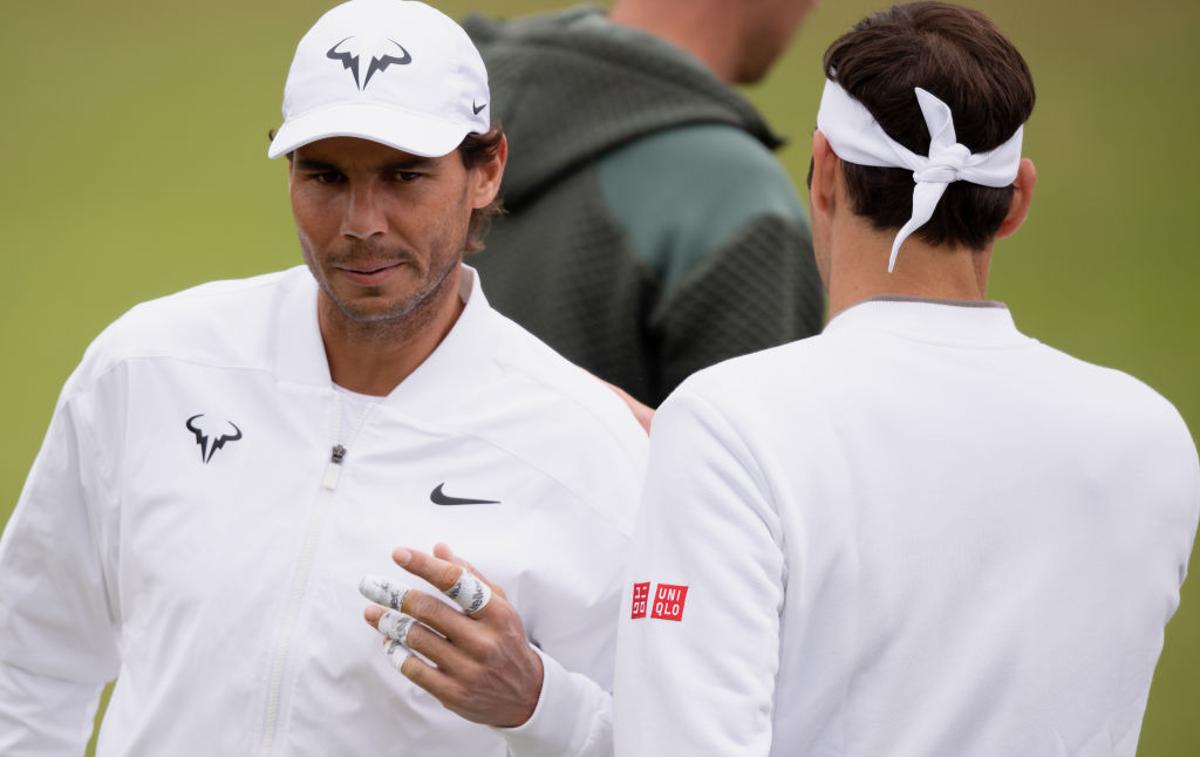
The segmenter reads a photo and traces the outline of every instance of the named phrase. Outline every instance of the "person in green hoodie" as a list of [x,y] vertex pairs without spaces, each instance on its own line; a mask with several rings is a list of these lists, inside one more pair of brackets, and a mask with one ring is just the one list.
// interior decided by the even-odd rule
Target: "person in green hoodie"
[[825,307],[813,258],[808,220],[790,180],[772,153],[783,142],[732,85],[759,81],[785,49],[814,1],[780,0],[617,0],[611,10],[583,7],[505,22],[472,15],[463,23],[488,65],[493,96],[491,117],[508,135],[511,161],[500,192],[507,214],[496,219],[485,241],[486,251],[475,258],[493,305],[574,362],[646,403],[657,406],[687,375],[722,360],[818,333]]

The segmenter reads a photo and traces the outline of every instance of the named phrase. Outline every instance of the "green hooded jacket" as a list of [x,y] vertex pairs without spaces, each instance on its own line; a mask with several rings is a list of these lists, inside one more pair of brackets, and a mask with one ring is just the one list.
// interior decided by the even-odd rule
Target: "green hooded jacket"
[[492,120],[507,132],[511,152],[500,194],[508,213],[496,220],[486,239],[486,249],[471,261],[479,270],[491,303],[572,361],[655,406],[690,373],[722,360],[818,333],[824,309],[807,220],[793,186],[771,151],[781,144],[752,105],[689,54],[647,33],[609,23],[602,9],[585,7],[506,22],[472,16],[464,24],[488,64],[492,95]]

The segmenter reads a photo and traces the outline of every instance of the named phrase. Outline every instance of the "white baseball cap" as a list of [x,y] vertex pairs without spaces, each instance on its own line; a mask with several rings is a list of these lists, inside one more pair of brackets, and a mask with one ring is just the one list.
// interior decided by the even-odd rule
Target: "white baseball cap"
[[423,157],[440,157],[456,149],[468,133],[485,133],[490,127],[490,98],[486,70],[480,55],[463,29],[446,15],[417,0],[350,0],[326,12],[300,40],[284,87],[283,122],[269,147],[268,157],[274,159],[314,141],[335,136],[360,137]]

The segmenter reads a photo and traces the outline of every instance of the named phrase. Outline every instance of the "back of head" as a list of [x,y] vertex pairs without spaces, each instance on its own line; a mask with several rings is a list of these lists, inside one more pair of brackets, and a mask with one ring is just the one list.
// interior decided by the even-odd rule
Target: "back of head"
[[[952,112],[958,141],[974,154],[989,151],[1005,143],[1030,116],[1036,99],[1032,77],[1023,57],[986,16],[977,11],[941,2],[920,2],[895,6],[866,18],[828,47],[824,57],[824,73],[869,110],[888,136],[918,154],[928,154],[931,136],[913,89],[920,86],[946,103]],[[930,244],[982,249],[992,240],[1009,210],[1012,187],[991,187],[956,181],[948,187],[930,221],[915,234]],[[879,231],[901,228],[912,215],[913,173],[907,169],[864,166],[843,162],[846,185],[856,213],[867,218]]]

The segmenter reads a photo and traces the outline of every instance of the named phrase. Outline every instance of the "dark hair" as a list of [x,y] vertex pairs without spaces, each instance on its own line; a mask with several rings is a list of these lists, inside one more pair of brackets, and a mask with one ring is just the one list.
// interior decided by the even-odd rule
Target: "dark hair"
[[[498,125],[483,133],[468,133],[457,149],[463,164],[468,170],[495,159],[504,136],[503,130]],[[489,205],[473,210],[469,222],[465,252],[470,253],[481,251],[484,247],[483,241],[494,217],[504,212],[501,201],[498,196]],[[268,139],[274,141],[276,129],[269,129]],[[285,157],[291,162],[295,152],[288,152]]]
[[[866,106],[889,136],[918,154],[927,155],[931,139],[913,91],[920,86],[947,103],[953,114],[957,140],[975,153],[991,150],[1008,140],[1030,115],[1036,99],[1032,77],[1023,57],[983,13],[937,1],[897,5],[863,20],[826,49],[823,63],[825,75]],[[962,181],[950,183],[931,220],[915,233],[927,243],[982,249],[993,239],[1011,206],[1013,187],[991,188]],[[913,177],[908,169],[858,166],[842,161],[847,190],[857,214],[867,217],[877,230],[897,229],[909,220],[912,209]]]
[[[496,158],[504,135],[503,129],[495,125],[485,133],[469,133],[459,145],[458,151],[464,166],[469,169],[488,163]],[[472,211],[469,223],[465,252],[474,253],[484,249],[484,240],[493,218],[504,212],[499,194],[489,205]]]

